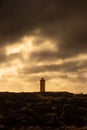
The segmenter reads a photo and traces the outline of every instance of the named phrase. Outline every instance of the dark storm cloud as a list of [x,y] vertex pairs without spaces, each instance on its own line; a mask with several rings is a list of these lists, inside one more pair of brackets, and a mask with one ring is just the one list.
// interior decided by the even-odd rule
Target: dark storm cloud
[[19,73],[24,74],[34,74],[47,72],[52,73],[50,72],[54,72],[58,73],[56,72],[66,75],[68,73],[74,74],[78,75],[79,78],[87,78],[83,76],[86,76],[84,75],[86,71],[87,65],[87,60],[81,60],[79,61],[74,61],[66,62],[59,64],[53,64],[45,65],[37,66],[33,66],[30,68],[31,67],[26,67],[22,69]]
[[7,59],[7,60],[12,61],[13,60],[14,61],[16,59],[22,60],[23,62],[23,55],[19,53],[12,53],[14,54],[10,54]]
[[78,72],[79,67],[80,68],[77,64],[77,62],[67,62],[69,63],[65,63],[57,65],[53,64],[48,65],[36,66],[38,67],[34,66],[36,67],[32,66],[32,68],[24,68],[22,71],[22,73],[29,74],[37,73],[46,72],[65,72],[63,73],[67,72],[71,73],[74,72]]
[[0,8],[2,6],[3,2],[3,0],[0,0]]
[[53,61],[57,59],[58,57],[57,53],[55,52],[53,52],[49,50],[50,51],[46,50],[44,51],[39,51],[41,52],[37,51],[39,52],[33,52],[31,55],[31,59],[34,60],[41,61],[39,62],[46,61],[52,61],[53,59]]
[[7,58],[5,50],[3,47],[0,47],[0,64],[4,62],[6,62]]
[[[18,40],[23,36],[26,35],[32,35],[34,34],[34,30],[40,28],[41,30],[41,35],[44,37],[48,37],[54,39],[54,43],[59,50],[58,53],[53,54],[53,53],[50,52],[49,56],[50,58],[52,54],[55,57],[64,58],[77,55],[77,54],[82,53],[86,53],[87,49],[87,7],[87,1],[83,0],[70,0],[72,1],[66,0],[67,1],[63,0],[2,0],[0,3],[0,45],[4,45],[7,43],[11,43]],[[41,52],[40,52],[38,56],[41,58],[46,58],[44,57],[48,55]]]

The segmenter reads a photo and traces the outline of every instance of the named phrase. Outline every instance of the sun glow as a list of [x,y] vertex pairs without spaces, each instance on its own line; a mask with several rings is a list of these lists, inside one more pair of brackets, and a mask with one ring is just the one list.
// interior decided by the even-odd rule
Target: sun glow
[[[46,81],[46,86],[47,86],[46,90],[49,91],[54,91],[54,84],[55,86],[55,91],[60,90],[70,90],[70,88],[67,86],[73,86],[71,82],[75,81],[77,82],[73,83],[76,87],[77,86],[78,78],[79,78],[78,74],[74,72],[72,73],[70,72],[65,74],[61,68],[62,65],[63,67],[64,63],[66,68],[66,64],[70,62],[71,63],[72,61],[78,63],[75,65],[83,65],[83,62],[87,59],[87,55],[80,55],[74,58],[66,59],[59,59],[55,56],[53,60],[42,60],[44,59],[38,61],[36,56],[40,57],[39,56],[41,52],[54,52],[51,54],[53,54],[58,51],[55,44],[54,45],[55,41],[50,40],[52,39],[43,38],[39,36],[25,36],[19,41],[18,42],[6,45],[5,50],[6,54],[6,58],[5,62],[1,63],[0,68],[0,84],[1,90],[18,91],[38,91],[39,89],[39,80],[41,76],[45,77]],[[58,71],[55,71],[55,68],[51,70],[50,69],[46,70],[48,69],[45,70],[46,66],[52,66],[50,65],[58,66],[60,66],[59,67]],[[87,78],[86,70],[80,69],[79,68],[79,73],[84,74],[83,77]],[[34,52],[38,54],[39,54],[39,55],[34,56],[35,60],[32,60],[32,55]],[[72,91],[75,91],[75,86],[73,89],[72,87]],[[7,86],[6,87],[2,87],[5,86]],[[79,60],[82,59],[81,61]],[[39,68],[39,72],[38,70]],[[13,89],[12,87],[13,85]],[[5,88],[7,87],[7,89]],[[46,71],[43,71],[44,70]]]
[[12,66],[11,67],[7,67],[3,68],[0,69],[0,77],[7,75],[17,75],[17,71],[16,67]]
[[33,47],[31,39],[28,37],[23,37],[19,42],[15,43],[11,44],[13,45],[6,46],[6,54],[9,55],[16,53],[21,53],[19,52],[24,53],[25,53],[29,52],[33,50]]
[[[4,65],[3,63],[0,69],[0,77],[7,76],[9,77],[10,76],[18,75],[18,73],[20,70],[21,69],[25,66],[24,65],[23,61],[29,58],[29,56],[33,50],[33,46],[32,41],[30,37],[23,37],[19,42],[10,44],[11,45],[7,45],[5,49],[6,51],[7,58],[8,58],[6,63]],[[18,54],[20,55],[15,55],[15,57],[13,56],[13,57],[10,61],[10,56],[14,55],[14,54]],[[21,59],[21,55],[23,58],[24,59]]]

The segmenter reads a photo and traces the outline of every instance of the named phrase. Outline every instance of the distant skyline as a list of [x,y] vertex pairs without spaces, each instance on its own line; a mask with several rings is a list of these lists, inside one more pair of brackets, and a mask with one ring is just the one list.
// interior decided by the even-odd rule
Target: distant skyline
[[85,0],[1,0],[0,3],[0,91],[8,91],[19,92],[23,91],[26,92],[30,92],[39,91],[39,81],[42,76],[46,79],[46,91],[66,91],[78,93],[87,93],[87,1]]

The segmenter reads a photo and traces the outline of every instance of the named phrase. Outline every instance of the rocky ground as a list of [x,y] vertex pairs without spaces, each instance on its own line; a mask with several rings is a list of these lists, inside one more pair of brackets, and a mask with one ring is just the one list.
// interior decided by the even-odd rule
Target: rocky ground
[[6,92],[4,93],[0,93],[0,130],[87,130],[87,95],[82,94],[78,94],[78,95],[66,92],[58,92],[34,93],[10,93]]

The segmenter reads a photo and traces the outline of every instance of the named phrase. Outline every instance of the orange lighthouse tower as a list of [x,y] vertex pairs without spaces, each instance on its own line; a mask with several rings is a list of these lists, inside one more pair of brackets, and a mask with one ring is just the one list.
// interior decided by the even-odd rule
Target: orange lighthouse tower
[[40,80],[40,92],[45,92],[45,80],[46,79],[42,78]]

